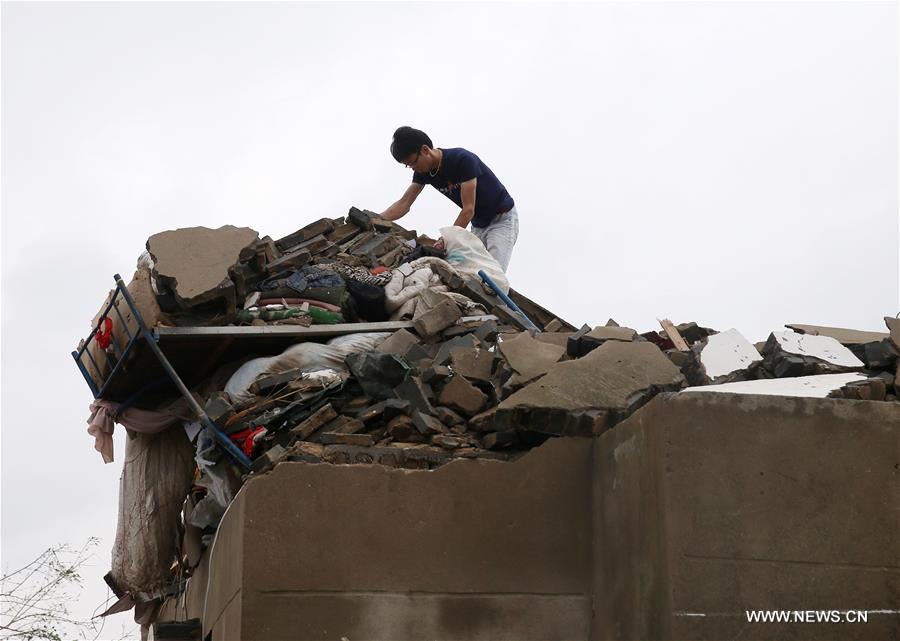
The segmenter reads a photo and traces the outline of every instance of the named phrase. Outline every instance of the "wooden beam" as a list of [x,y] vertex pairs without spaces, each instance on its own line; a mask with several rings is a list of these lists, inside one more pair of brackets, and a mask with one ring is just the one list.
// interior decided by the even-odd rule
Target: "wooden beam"
[[669,338],[678,350],[684,352],[689,351],[689,347],[683,338],[673,324],[669,319],[658,319],[658,321]]

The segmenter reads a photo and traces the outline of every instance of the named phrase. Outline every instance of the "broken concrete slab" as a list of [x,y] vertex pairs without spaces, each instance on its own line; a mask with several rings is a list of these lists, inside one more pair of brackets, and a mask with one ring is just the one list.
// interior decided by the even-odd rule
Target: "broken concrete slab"
[[851,345],[847,348],[863,362],[866,368],[871,369],[892,369],[900,353],[889,337],[883,340]]
[[372,398],[378,400],[384,400],[392,397],[396,388],[407,378],[410,368],[404,360],[392,354],[377,352],[362,352],[348,355],[345,360],[351,372],[356,378],[363,390]]
[[496,359],[495,355],[487,350],[478,348],[455,347],[451,349],[451,366],[452,371],[462,375],[467,379],[485,382],[489,382],[493,373]]
[[289,235],[275,241],[276,247],[282,251],[289,250],[313,239],[319,236],[331,233],[334,229],[334,221],[325,217],[312,223]]
[[434,409],[431,404],[429,398],[432,394],[430,387],[422,383],[421,379],[416,376],[410,376],[395,388],[394,394],[397,398],[408,401],[413,409],[428,414],[433,414]]
[[369,231],[373,229],[372,217],[366,212],[355,207],[351,207],[347,215],[347,220],[361,229],[365,231]]
[[[763,358],[752,344],[735,329],[712,335],[705,339],[695,342],[691,349],[692,367],[689,366],[689,379],[692,384],[703,384],[718,383],[735,380],[750,367],[762,362]],[[741,380],[747,379],[745,374]]]
[[201,227],[182,228],[154,234],[148,240],[146,246],[154,262],[153,274],[158,283],[173,294],[176,302],[183,310],[211,302],[223,301],[229,311],[233,311],[235,306],[234,286],[228,272],[239,263],[241,251],[254,244],[259,236],[255,230],[227,225],[216,229]]
[[786,324],[785,327],[803,335],[826,336],[833,338],[842,344],[847,345],[858,344],[881,340],[888,337],[886,333],[834,327],[800,324]]
[[310,260],[311,256],[310,252],[305,249],[300,249],[284,255],[267,264],[266,269],[267,274],[273,275],[286,270],[299,269],[308,264]]
[[416,335],[404,329],[399,329],[379,345],[375,350],[383,353],[392,354],[399,356],[403,356],[412,345],[418,345],[420,340]]
[[433,362],[434,366],[447,366],[450,362],[452,350],[457,347],[474,348],[478,347],[480,344],[477,338],[471,334],[467,334],[463,336],[456,337],[442,343],[439,347],[434,357]]
[[321,434],[320,440],[323,445],[342,445],[362,447],[369,447],[374,446],[375,442],[374,438],[371,434],[360,433],[326,432]]
[[470,424],[482,431],[502,431],[514,428],[556,435],[590,435],[599,433],[628,416],[658,392],[678,390],[684,383],[683,375],[656,346],[648,342],[608,341],[580,359],[557,363],[545,375],[506,398],[495,409],[473,418]]
[[550,333],[545,332],[535,335],[534,337],[537,341],[556,345],[562,347],[565,353],[569,339],[575,332],[563,331]]
[[885,324],[889,330],[889,338],[893,345],[898,349],[900,349],[900,318],[894,317],[884,317]]
[[853,382],[866,380],[865,376],[855,373],[841,373],[837,374],[825,374],[787,378],[745,381],[685,388],[681,393],[715,392],[742,394],[825,398],[833,391]]
[[433,416],[417,411],[413,411],[412,416],[412,422],[420,434],[427,436],[444,433],[446,429],[443,423]]
[[417,333],[423,337],[429,337],[454,324],[461,316],[461,312],[457,304],[451,300],[447,299],[442,301],[437,305],[423,314],[414,321],[414,327]]
[[409,416],[403,415],[398,415],[388,421],[387,428],[387,433],[396,441],[407,441],[412,435],[418,431],[413,421]]
[[865,367],[863,363],[849,350],[832,337],[821,335],[803,335],[790,330],[783,332],[772,332],[762,351],[764,358],[763,365],[778,378],[837,372]]
[[566,352],[566,348],[560,345],[539,341],[527,333],[523,332],[510,339],[506,339],[499,343],[498,350],[515,373],[509,382],[510,386],[515,386],[527,383],[537,377],[546,374],[549,369],[563,357]]
[[434,415],[445,425],[449,427],[454,427],[460,425],[462,425],[467,421],[458,414],[452,410],[446,407],[439,406],[434,408]]
[[692,344],[717,333],[715,330],[709,328],[701,327],[695,322],[689,322],[676,325],[675,327],[679,334],[688,344]]
[[486,405],[488,398],[483,392],[474,386],[462,375],[456,374],[445,384],[438,397],[439,404],[450,408],[465,416],[471,417],[481,411]]

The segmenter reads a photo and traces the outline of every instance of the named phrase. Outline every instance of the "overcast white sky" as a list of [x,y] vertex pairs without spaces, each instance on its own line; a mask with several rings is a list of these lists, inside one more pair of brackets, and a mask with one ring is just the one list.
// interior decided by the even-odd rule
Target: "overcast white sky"
[[[514,287],[574,324],[602,324],[610,317],[641,332],[658,328],[657,317],[740,331],[755,342],[790,322],[884,330],[882,316],[898,314],[898,10],[896,2],[698,2],[570,4],[382,3],[208,3],[2,4],[2,549],[4,566],[15,567],[54,543],[102,537],[103,544],[77,612],[87,616],[107,595],[102,581],[115,531],[123,442],[117,434],[117,461],[105,467],[85,431],[90,393],[69,356],[118,273],[128,278],[149,234],[176,227],[245,225],[277,238],[323,216],[342,216],[351,205],[380,211],[401,195],[412,176],[387,153],[392,131],[404,123],[426,130],[438,146],[470,148],[492,168],[516,200],[522,230],[508,274]],[[402,224],[433,236],[456,217],[451,202],[428,189]],[[131,615],[120,615],[106,627],[115,633]]]

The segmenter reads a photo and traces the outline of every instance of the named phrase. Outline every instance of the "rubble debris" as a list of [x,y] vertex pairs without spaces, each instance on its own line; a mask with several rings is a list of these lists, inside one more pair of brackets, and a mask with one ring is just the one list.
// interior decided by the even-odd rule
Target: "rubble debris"
[[714,384],[737,380],[748,380],[754,378],[753,374],[744,371],[762,362],[762,357],[753,345],[734,328],[724,332],[718,333],[696,342],[691,348],[691,356],[683,367],[690,384]]
[[610,340],[580,359],[561,362],[553,366],[546,375],[509,396],[495,408],[473,419],[476,428],[482,431],[527,430],[553,435],[597,435],[626,417],[659,391],[674,391],[682,388],[684,377],[656,346],[648,342],[625,342]]
[[900,317],[884,317],[885,324],[889,330],[889,338],[895,348],[900,349]]
[[415,329],[422,337],[429,337],[452,325],[461,317],[461,313],[456,303],[450,300],[443,300],[432,308],[420,316],[415,321]]
[[507,383],[511,388],[523,385],[544,374],[566,354],[566,347],[540,341],[525,332],[511,337],[507,335],[498,347],[500,353],[514,373]]
[[857,373],[841,373],[839,374],[824,374],[794,377],[735,382],[711,385],[688,387],[680,393],[711,392],[807,397],[824,398],[834,391],[854,382],[867,380],[865,376]]
[[871,342],[881,340],[888,337],[888,333],[866,331],[843,328],[798,324],[786,324],[785,327],[800,334],[818,336],[827,336],[833,338],[842,344],[846,346]]
[[[140,462],[157,477],[171,472],[164,489],[177,482],[178,495],[158,518],[168,529],[142,551],[129,550],[114,559],[115,580],[133,590],[156,589],[170,581],[172,562],[190,574],[240,485],[286,461],[331,465],[380,465],[409,470],[429,470],[459,459],[514,460],[554,435],[594,436],[616,425],[658,393],[680,391],[687,379],[704,384],[684,390],[834,396],[837,402],[897,402],[900,320],[885,318],[890,333],[874,338],[851,335],[850,350],[829,336],[780,332],[769,337],[762,355],[734,329],[722,333],[690,323],[678,324],[669,336],[654,330],[641,334],[610,319],[604,326],[573,326],[510,288],[501,270],[487,269],[510,298],[542,331],[538,333],[476,277],[486,252],[468,255],[469,231],[451,229],[447,252],[427,237],[353,207],[345,217],[320,219],[275,241],[244,228],[174,230],[153,236],[130,289],[140,312],[172,359],[172,365],[216,429],[251,460],[250,469],[235,463],[212,438],[219,433],[181,415],[169,419],[194,441],[189,445],[172,429],[187,455]],[[110,362],[84,374],[99,389],[117,359],[126,359],[107,395],[95,401],[110,424],[99,438],[111,438],[113,420],[129,421],[128,409],[118,415],[119,403],[136,396],[149,413],[168,407],[154,395],[141,397],[143,388],[161,373],[156,355],[128,355],[115,343],[128,335],[119,321],[110,329],[99,313],[92,322],[91,357],[110,355]],[[147,559],[153,570],[135,578],[125,570],[136,558]],[[178,550],[171,550],[173,523],[180,518],[185,525]],[[126,505],[135,506],[134,462],[130,462]],[[117,305],[131,330],[137,321],[128,307]],[[130,515],[120,513],[120,530],[134,531]],[[679,351],[672,340],[677,332],[692,351]],[[823,376],[785,377],[822,372]],[[771,379],[730,382],[737,378]]]
[[622,341],[629,342],[636,339],[637,333],[630,328],[615,326],[600,326],[590,329],[588,326],[584,326],[568,339],[567,352],[570,356],[581,357],[608,341]]
[[804,376],[817,374],[843,372],[864,367],[864,363],[857,358],[850,350],[831,337],[822,335],[803,335],[790,330],[783,332],[773,332],[767,340],[762,352],[764,359],[763,366],[778,378],[796,376]]
[[346,362],[352,374],[356,377],[364,391],[372,398],[378,400],[383,400],[391,397],[395,388],[405,380],[409,372],[409,367],[404,361],[393,354],[373,352],[354,353],[347,356]]
[[900,350],[897,349],[890,338],[886,338],[881,340],[862,343],[850,344],[848,348],[864,365],[868,369],[892,369],[900,354]]
[[214,302],[220,302],[224,311],[235,308],[236,295],[234,285],[229,276],[229,271],[238,263],[241,252],[258,240],[258,232],[248,228],[239,228],[228,225],[215,229],[196,227],[158,233],[148,239],[146,248],[153,260],[153,276],[162,291],[170,292],[179,308],[186,309]]
[[471,417],[483,409],[489,398],[461,374],[454,374],[443,387],[438,399],[439,403],[465,416]]

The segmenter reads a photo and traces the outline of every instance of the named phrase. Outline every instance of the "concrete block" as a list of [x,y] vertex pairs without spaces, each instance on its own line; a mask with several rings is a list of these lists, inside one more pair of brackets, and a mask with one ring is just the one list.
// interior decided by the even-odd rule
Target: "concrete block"
[[446,431],[445,426],[437,419],[430,415],[417,411],[413,411],[412,416],[413,423],[420,434],[428,436],[435,434],[440,434]]
[[513,338],[499,343],[498,350],[509,366],[515,373],[508,383],[512,387],[521,385],[547,373],[547,371],[565,355],[567,349],[562,346],[539,341],[527,333],[520,333]]
[[395,388],[394,393],[397,398],[408,401],[413,409],[426,414],[433,414],[434,410],[429,399],[431,392],[430,388],[426,385],[416,376],[410,376]]
[[417,333],[423,337],[429,337],[452,325],[461,317],[461,313],[456,303],[450,300],[444,300],[439,304],[423,314],[414,323],[414,327]]
[[417,336],[405,329],[399,329],[379,345],[375,350],[384,353],[393,354],[399,356],[403,356],[411,346],[420,344],[420,340]]
[[363,390],[372,398],[378,400],[384,400],[393,396],[395,388],[407,378],[410,368],[404,360],[392,354],[377,352],[362,352],[348,355],[345,360],[351,372],[356,378]]
[[451,350],[451,367],[454,372],[460,374],[469,380],[488,382],[492,376],[496,359],[494,354],[484,349],[476,348],[456,347]]
[[438,397],[439,403],[456,411],[465,416],[473,416],[482,410],[486,405],[488,398],[482,391],[475,387],[461,375],[456,374],[445,384]]
[[321,443],[327,445],[331,445],[335,444],[362,447],[369,447],[374,446],[375,442],[373,435],[362,433],[349,433],[323,432],[321,435]]
[[252,229],[224,226],[217,229],[202,227],[185,228],[153,234],[147,241],[147,249],[154,261],[153,271],[158,282],[172,292],[179,307],[186,309],[208,303],[223,301],[226,311],[234,311],[234,285],[228,276],[231,268],[238,264],[241,251],[258,241],[258,233]]
[[279,250],[284,251],[296,247],[317,237],[330,233],[334,230],[334,222],[326,217],[312,223],[289,235],[275,241],[275,245]]
[[580,359],[557,363],[545,375],[506,398],[497,407],[495,413],[480,422],[481,430],[502,417],[501,425],[514,421],[521,428],[549,434],[588,435],[599,432],[626,417],[660,391],[675,391],[683,385],[684,377],[656,346],[648,342],[630,342],[608,341]]

